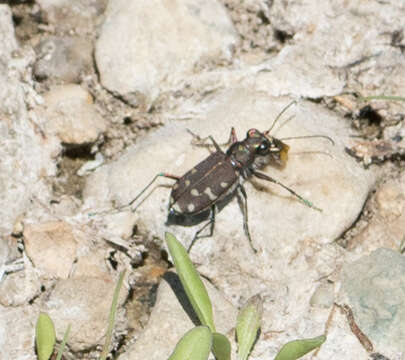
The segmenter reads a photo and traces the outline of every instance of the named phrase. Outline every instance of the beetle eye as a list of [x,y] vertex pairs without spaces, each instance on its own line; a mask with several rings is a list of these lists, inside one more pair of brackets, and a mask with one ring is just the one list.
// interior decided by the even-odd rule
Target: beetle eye
[[268,141],[263,141],[257,148],[257,152],[260,154],[266,154],[269,148],[269,144]]

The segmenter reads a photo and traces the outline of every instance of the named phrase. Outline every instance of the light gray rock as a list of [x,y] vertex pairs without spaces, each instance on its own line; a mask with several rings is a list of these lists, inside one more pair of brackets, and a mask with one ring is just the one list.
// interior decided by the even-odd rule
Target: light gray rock
[[32,265],[27,257],[24,257],[24,267],[23,271],[19,271],[12,273],[6,275],[0,285],[0,303],[4,306],[14,307],[15,306],[23,306],[36,297],[41,293],[41,284],[38,273]]
[[36,47],[37,60],[33,69],[35,77],[40,80],[48,79],[57,80],[62,80],[68,83],[78,83],[84,75],[90,72],[92,65],[92,42],[83,38],[63,37],[51,36],[42,40]]
[[4,4],[0,4],[0,35],[1,33],[0,40],[0,60],[4,61],[9,59],[13,50],[17,49],[18,45],[15,36],[11,10],[9,6]]
[[[121,360],[136,360],[144,359],[157,360],[168,358],[174,349],[176,344],[187,331],[196,326],[194,322],[196,318],[195,313],[192,322],[188,312],[192,310],[176,274],[168,272],[159,286],[156,303],[149,319],[148,323],[140,337],[136,341],[123,355],[118,358]],[[213,306],[213,313],[216,330],[221,333],[225,334],[231,330],[236,324],[236,310],[209,282],[203,280],[206,287]]]
[[105,11],[107,0],[87,1],[89,0],[39,0],[37,2],[40,6],[46,17],[46,21],[59,32],[66,33],[66,32],[73,33],[83,34],[83,32],[90,33],[94,30],[94,25],[98,23],[98,18]]
[[193,69],[199,62],[219,60],[219,58],[229,59],[231,55],[231,49],[238,42],[238,37],[228,16],[223,6],[216,0],[203,1],[199,0],[178,0],[168,3],[161,0],[126,1],[120,0],[111,0],[108,5],[106,16],[96,47],[96,60],[102,84],[108,89],[118,94],[134,105],[142,103],[150,104],[164,88],[170,88],[180,81],[187,75],[193,73]]
[[91,95],[78,85],[67,85],[55,86],[51,88],[50,92],[44,95],[44,106],[36,110],[37,116],[45,119],[45,131],[50,135],[56,135],[61,142],[66,145],[82,145],[91,144],[98,140],[107,127],[106,122],[96,110]]
[[31,198],[35,193],[38,199],[46,199],[49,193],[42,179],[55,173],[55,165],[51,158],[53,144],[49,139],[42,137],[38,125],[28,117],[25,100],[26,94],[33,90],[20,82],[20,74],[18,68],[13,68],[9,62],[11,53],[16,47],[16,41],[14,37],[14,31],[10,12],[8,6],[0,5],[0,121],[0,204],[0,216],[2,220],[0,226],[0,233],[10,234],[17,217],[29,208]]
[[374,198],[372,200],[373,216],[368,222],[365,228],[357,235],[350,240],[349,249],[355,251],[359,254],[366,254],[381,247],[389,248],[396,251],[400,250],[404,238],[405,232],[405,173],[401,173],[396,179],[391,179],[384,183],[378,188]]
[[333,306],[335,298],[334,291],[334,287],[335,287],[333,283],[326,282],[319,285],[313,294],[310,301],[311,306],[323,308],[330,308]]
[[342,290],[347,297],[357,323],[361,330],[365,333],[380,352],[388,356],[396,351],[405,355],[405,286],[405,257],[398,252],[388,249],[381,248],[355,262],[345,265],[343,272],[343,286]]
[[6,307],[0,306],[0,358],[3,360],[16,360],[35,359],[35,326],[38,314],[35,308],[31,306],[23,307]]

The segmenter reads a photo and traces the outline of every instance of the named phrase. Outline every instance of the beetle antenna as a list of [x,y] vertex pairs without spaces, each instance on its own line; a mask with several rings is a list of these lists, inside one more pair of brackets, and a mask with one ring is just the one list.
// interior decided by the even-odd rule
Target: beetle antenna
[[298,103],[294,100],[288,104],[277,116],[270,128],[266,131],[265,130],[264,135],[268,135],[274,127],[277,122],[286,110],[294,104]]
[[291,137],[279,138],[279,140],[283,140],[281,141],[288,140],[302,139],[313,138],[322,138],[326,139],[330,141],[332,145],[335,145],[335,143],[333,139],[328,136],[324,135],[306,135],[304,136],[297,136]]

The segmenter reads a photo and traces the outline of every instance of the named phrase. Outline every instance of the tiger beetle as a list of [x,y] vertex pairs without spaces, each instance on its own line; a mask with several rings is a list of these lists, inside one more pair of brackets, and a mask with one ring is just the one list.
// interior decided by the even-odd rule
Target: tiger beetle
[[[291,139],[320,137],[325,138],[333,142],[329,137],[322,135],[303,136],[278,139],[269,134],[277,121],[287,108],[295,102],[292,102],[278,115],[269,129],[263,132],[256,129],[249,129],[244,140],[238,141],[234,127],[232,128],[228,142],[229,148],[224,152],[212,136],[208,136],[216,150],[181,177],[167,173],[158,173],[144,189],[129,203],[119,208],[118,210],[131,206],[160,176],[176,180],[171,190],[168,212],[167,225],[175,224],[185,226],[196,225],[208,219],[208,222],[197,231],[188,249],[189,252],[195,241],[199,238],[212,236],[215,224],[215,214],[228,204],[233,197],[237,197],[243,216],[243,227],[252,249],[256,253],[249,230],[248,217],[247,196],[243,182],[253,176],[279,185],[301,201],[305,205],[318,211],[322,210],[277,180],[263,173],[258,171],[269,164],[282,166],[286,163],[289,146],[282,141]],[[208,235],[200,236],[200,232],[210,226]],[[201,140],[198,136],[190,132],[196,139]],[[132,211],[136,210],[138,205]]]

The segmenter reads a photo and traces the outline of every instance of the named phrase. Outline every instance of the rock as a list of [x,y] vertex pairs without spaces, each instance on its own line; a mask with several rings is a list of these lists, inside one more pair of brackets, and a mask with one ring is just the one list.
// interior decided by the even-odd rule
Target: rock
[[37,60],[33,69],[35,77],[40,80],[48,79],[64,81],[68,83],[78,83],[84,75],[89,73],[92,68],[92,46],[91,41],[83,38],[63,37],[51,36],[42,40],[36,47]]
[[0,59],[5,60],[9,60],[11,55],[12,51],[16,50],[18,47],[14,32],[14,28],[12,20],[12,14],[9,6],[4,4],[0,4],[0,35],[1,33],[0,40]]
[[[69,348],[74,352],[87,350],[95,346],[95,344],[103,344],[108,324],[108,318],[115,285],[114,281],[92,277],[81,277],[79,278],[72,278],[58,281],[49,297],[43,304],[43,308],[51,317],[56,325],[56,331],[57,337],[60,341],[69,323],[72,327],[68,341]],[[125,299],[126,291],[121,289],[119,304]]]
[[323,308],[330,308],[333,306],[335,297],[334,294],[334,284],[327,282],[325,282],[318,286],[318,287],[313,294],[310,301],[311,306]]
[[25,212],[30,206],[33,194],[40,200],[45,202],[49,195],[49,190],[42,179],[55,173],[55,165],[51,158],[54,144],[41,135],[38,124],[28,117],[25,100],[27,93],[34,92],[28,85],[19,80],[24,74],[19,72],[19,66],[14,68],[10,62],[11,52],[15,50],[17,46],[12,23],[11,13],[8,7],[0,4],[0,130],[0,184],[0,216],[2,220],[0,226],[0,234],[10,234],[13,230],[13,226],[17,218]]
[[18,253],[17,255],[15,240],[14,242],[10,237],[0,237],[0,281],[6,264],[15,259],[18,257]]
[[345,265],[343,272],[343,284],[342,291],[345,295],[352,310],[358,326],[378,349],[387,356],[398,356],[400,352],[405,353],[405,313],[404,309],[405,297],[405,258],[398,252],[389,249],[379,248],[368,256],[364,256],[357,261]]
[[36,268],[42,272],[43,276],[52,277],[67,278],[71,272],[73,264],[76,258],[77,242],[72,232],[71,226],[66,223],[58,221],[31,225],[27,225],[24,231],[24,240],[26,252]]
[[66,145],[84,145],[94,143],[106,129],[106,122],[96,110],[90,94],[78,85],[64,85],[60,86],[54,86],[44,97],[45,101],[44,108],[38,111],[38,115],[46,118],[45,130],[48,134],[57,135],[61,142]]
[[[169,272],[164,276],[165,280],[160,283],[156,302],[148,322],[142,334],[137,340],[124,354],[120,356],[120,360],[131,360],[146,359],[155,360],[169,357],[177,343],[183,335],[195,325],[195,314],[192,322],[188,314],[192,310],[187,302],[186,296],[178,278],[176,274]],[[235,326],[236,322],[236,310],[209,282],[203,280],[206,287],[213,306],[213,312],[215,325],[218,332],[225,334]]]
[[35,343],[35,326],[38,314],[35,308],[31,306],[21,307],[6,307],[0,306],[0,327],[2,330],[0,333],[0,358],[3,360],[20,360],[29,358],[34,359],[36,358],[34,341]]
[[14,307],[15,306],[22,306],[36,297],[41,293],[41,283],[35,268],[31,265],[29,260],[25,257],[24,262],[24,270],[8,274],[0,284],[0,303],[4,306]]
[[[121,0],[111,0],[106,11],[106,17],[96,47],[96,61],[102,83],[106,88],[124,98],[131,104],[135,106],[143,103],[150,104],[164,88],[172,88],[188,74],[191,74],[199,62],[210,61],[218,61],[222,58],[229,59],[231,55],[231,49],[238,43],[238,36],[223,6],[216,0],[203,1],[197,0],[177,0],[168,4],[163,0],[129,2]],[[121,41],[116,41],[118,33]]]
[[90,1],[84,0],[39,0],[37,2],[40,6],[43,13],[45,14],[46,22],[56,28],[57,32],[66,33],[75,33],[80,34],[87,33],[90,35],[98,21],[98,17],[102,15],[106,8],[107,0]]
[[102,279],[110,280],[111,277],[109,273],[105,263],[106,253],[106,249],[89,249],[87,253],[81,255],[78,259],[72,275],[74,277],[80,278],[81,277],[94,277]]
[[360,233],[350,240],[349,249],[354,250],[359,254],[368,253],[382,247],[389,248],[393,250],[399,250],[405,234],[405,173],[401,173],[396,179],[391,179],[384,183],[378,188],[374,198],[372,200],[373,216],[368,222],[366,226]]

